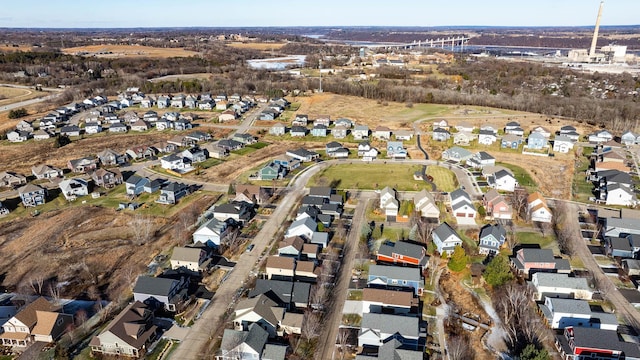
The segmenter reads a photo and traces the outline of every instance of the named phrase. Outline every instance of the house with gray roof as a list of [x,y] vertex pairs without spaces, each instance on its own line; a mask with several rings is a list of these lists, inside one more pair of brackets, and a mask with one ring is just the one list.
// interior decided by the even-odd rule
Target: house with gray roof
[[521,248],[516,251],[515,255],[511,257],[511,263],[514,268],[527,276],[529,276],[537,272],[547,272],[568,273],[572,270],[569,261],[565,259],[554,257],[552,249]]
[[187,298],[188,278],[184,277],[178,280],[165,278],[146,276],[139,276],[133,290],[134,300],[144,303],[156,308],[161,305],[168,311],[176,312]]
[[486,130],[481,128],[478,135],[478,143],[484,145],[490,145],[497,141],[496,131]]
[[432,233],[432,238],[437,250],[439,254],[444,255],[449,255],[453,253],[455,246],[462,246],[462,240],[453,228],[448,224],[444,222],[434,229]]
[[37,185],[35,185],[30,183],[23,186],[18,189],[18,193],[22,202],[25,207],[33,207],[45,204],[46,200],[47,190]]
[[219,355],[215,358],[219,360],[256,359],[260,359],[266,345],[269,335],[267,331],[262,328],[257,324],[251,324],[247,331],[240,331],[232,329],[225,329],[223,335]]
[[493,225],[489,224],[481,228],[479,235],[479,254],[495,255],[500,251],[500,247],[505,243],[506,239],[506,231],[502,225],[498,224]]
[[617,331],[618,327],[618,321],[615,315],[610,313],[592,311],[588,301],[584,300],[572,299],[554,298],[546,297],[544,304],[539,304],[538,306],[548,325],[553,329],[563,329],[567,327],[577,327],[592,328]]
[[61,192],[67,201],[71,201],[75,200],[79,196],[86,196],[89,192],[88,183],[86,180],[79,178],[73,178],[69,179],[65,179],[59,183],[59,188]]
[[561,335],[555,335],[555,344],[563,359],[595,358],[606,359],[640,359],[640,349],[636,343],[622,341],[616,331],[582,327],[566,327]]
[[214,247],[219,246],[226,237],[231,230],[229,226],[228,222],[219,220],[214,218],[206,222],[202,225],[193,233],[192,238],[194,244],[200,243],[209,246]]
[[438,128],[432,131],[432,139],[435,141],[446,141],[450,139],[451,135],[451,133],[447,130],[442,128]]
[[445,160],[449,160],[457,162],[468,161],[473,155],[470,151],[460,147],[455,146],[442,152],[442,158]]
[[278,329],[283,318],[285,310],[283,307],[278,307],[276,302],[268,298],[264,293],[253,298],[248,298],[240,301],[236,306],[234,318],[233,322],[235,330],[242,331],[248,331],[251,324],[257,324],[269,333],[269,337],[276,337]]
[[541,300],[546,297],[559,298],[572,298],[586,300],[591,300],[593,295],[593,289],[590,287],[586,278],[578,277],[571,277],[567,274],[558,273],[536,272],[531,277],[531,284],[535,289],[535,300]]
[[405,266],[414,266],[422,268],[426,268],[429,258],[426,254],[425,246],[404,241],[399,241],[395,242],[386,242],[381,245],[376,255],[376,261],[383,262]]
[[381,345],[379,348],[377,356],[373,354],[360,354],[356,355],[355,360],[381,360],[385,359],[402,360],[424,360],[424,352],[419,350],[414,350],[415,347],[408,347],[403,345],[403,343],[395,339],[393,339]]
[[424,282],[421,276],[421,272],[419,268],[402,267],[378,265],[370,265],[368,274],[367,285],[379,288],[412,288],[416,296],[421,296],[424,288]]
[[553,142],[553,151],[556,152],[563,153],[567,153],[572,149],[573,149],[575,141],[565,135],[559,135],[557,136],[556,136]]
[[628,218],[609,217],[604,219],[604,226],[603,233],[604,237],[619,237],[628,235],[633,234],[640,235],[640,219]]
[[364,313],[362,317],[361,328],[358,334],[358,347],[369,346],[378,347],[390,340],[394,339],[406,346],[414,346],[418,351],[420,334],[419,325],[419,319],[416,317],[386,314]]
[[201,248],[193,247],[174,247],[170,260],[171,268],[172,269],[176,270],[180,268],[185,268],[193,272],[197,272],[204,270],[204,266],[208,262],[205,260],[207,256],[205,250]]
[[249,292],[248,297],[251,298],[264,294],[278,305],[276,306],[284,307],[288,309],[293,309],[295,308],[304,309],[308,307],[310,298],[311,284],[306,282],[259,279],[257,279],[254,288]]

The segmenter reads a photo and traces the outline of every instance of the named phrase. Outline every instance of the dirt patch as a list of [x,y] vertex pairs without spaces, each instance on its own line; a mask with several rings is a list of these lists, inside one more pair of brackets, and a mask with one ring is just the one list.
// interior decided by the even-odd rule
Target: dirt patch
[[[461,285],[462,275],[445,271],[440,278],[440,287],[447,302],[450,307],[454,308],[457,314],[469,317],[473,317],[477,316],[476,320],[482,323],[489,324],[490,318],[475,298]],[[482,342],[482,337],[486,331],[478,327],[476,330],[472,331],[463,330],[470,336],[472,346],[475,351],[475,359],[485,359],[490,360],[495,359],[495,355],[484,349]]]
[[[144,272],[147,264],[159,253],[179,244],[183,244],[187,239],[178,237],[174,230],[186,215],[193,217],[190,221],[212,202],[211,196],[204,196],[190,204],[187,209],[171,218],[156,217],[148,218],[154,231],[150,239],[143,244],[139,243],[133,233],[135,213],[93,206],[76,207],[44,213],[37,217],[28,217],[10,223],[5,222],[0,225],[0,245],[2,252],[0,259],[0,268],[5,269],[1,285],[10,291],[50,293],[49,284],[60,284],[61,296],[115,299],[135,281],[137,275]],[[36,291],[30,284],[36,279],[41,279],[44,285],[42,291]]]
[[513,153],[499,152],[491,152],[498,162],[502,162],[516,165],[521,167],[526,170],[538,186],[538,190],[546,196],[566,199],[570,198],[571,187],[574,170],[574,164],[573,157],[569,156],[543,157]]
[[87,46],[83,46],[63,49],[62,52],[66,54],[82,54],[90,56],[113,58],[128,57],[148,57],[157,58],[180,57],[186,57],[197,56],[199,53],[193,51],[189,51],[182,48],[160,48],[137,45],[91,45]]

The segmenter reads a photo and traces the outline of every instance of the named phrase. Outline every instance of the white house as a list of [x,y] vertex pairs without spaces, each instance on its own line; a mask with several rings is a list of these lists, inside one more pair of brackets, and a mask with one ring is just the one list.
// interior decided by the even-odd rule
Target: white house
[[503,169],[494,173],[493,176],[489,177],[489,184],[493,186],[497,190],[513,192],[518,185],[516,178],[510,173]]
[[445,222],[437,227],[432,233],[432,238],[437,250],[439,254],[443,255],[445,254],[450,255],[454,250],[456,246],[462,245],[462,240],[452,227]]
[[574,141],[567,136],[563,135],[559,135],[555,137],[553,144],[553,151],[555,152],[564,153],[568,153],[574,146]]
[[174,269],[178,269],[182,267],[194,272],[198,272],[202,270],[201,266],[205,260],[206,256],[206,252],[200,248],[178,247],[174,247],[170,260],[171,268]]
[[419,319],[416,317],[411,317],[387,314],[364,313],[362,317],[361,328],[358,334],[358,346],[372,346],[377,347],[381,346],[386,342],[393,338],[403,343],[404,345],[409,347],[418,345],[419,335]]
[[440,215],[440,211],[432,195],[428,191],[423,189],[422,191],[414,195],[413,199],[415,206],[415,211],[419,212],[422,217],[438,219]]
[[530,194],[527,200],[528,206],[528,210],[531,221],[538,222],[543,222],[550,223],[552,219],[552,215],[551,211],[547,205],[546,201],[539,192],[535,192]]
[[601,312],[593,312],[587,300],[567,299],[546,297],[544,304],[538,305],[547,322],[552,329],[563,329],[570,326],[588,328],[594,328],[606,330],[617,330],[618,326],[617,318],[614,314]]
[[200,243],[205,244],[209,246],[219,246],[226,236],[230,230],[227,222],[218,220],[214,218],[208,221],[198,228],[193,234],[192,238],[194,244]]
[[380,206],[384,213],[387,218],[393,217],[394,221],[398,214],[399,208],[399,203],[396,198],[396,194],[395,190],[387,186],[380,192]]
[[495,133],[495,132],[488,130],[480,130],[480,132],[478,136],[478,143],[481,144],[486,145],[490,145],[496,142],[497,141],[497,137]]
[[587,279],[582,277],[571,277],[567,274],[559,273],[537,272],[532,275],[531,285],[532,284],[536,290],[535,299],[537,300],[541,300],[545,297],[560,298],[572,298],[586,300],[591,300],[593,296],[593,290],[589,285]]

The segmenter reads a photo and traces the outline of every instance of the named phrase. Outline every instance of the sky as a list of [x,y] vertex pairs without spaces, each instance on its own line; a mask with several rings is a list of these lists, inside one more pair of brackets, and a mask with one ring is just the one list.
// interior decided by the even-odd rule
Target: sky
[[[0,9],[0,27],[23,28],[114,28],[147,27],[223,27],[306,26],[501,26],[594,26],[600,0],[378,0],[240,0],[191,0],[187,1],[169,0],[111,0],[107,1],[65,0],[3,0]],[[607,0],[604,5],[601,25],[640,25],[640,0]]]

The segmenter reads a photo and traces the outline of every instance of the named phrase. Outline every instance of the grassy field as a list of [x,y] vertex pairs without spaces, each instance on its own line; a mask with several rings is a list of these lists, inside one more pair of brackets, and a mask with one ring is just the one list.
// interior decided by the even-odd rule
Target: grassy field
[[586,157],[580,157],[576,162],[576,164],[572,181],[572,190],[571,199],[575,201],[584,202],[589,202],[589,198],[593,196],[592,191],[594,187],[592,183],[586,180],[586,176],[585,171],[589,168],[590,160]]
[[112,58],[119,57],[147,57],[158,58],[181,57],[187,57],[196,56],[199,54],[193,51],[189,51],[182,48],[162,48],[134,45],[88,45],[90,46],[85,46],[61,49],[64,54],[74,54],[82,52],[101,57]]
[[6,105],[21,101],[27,100],[43,96],[44,96],[48,93],[27,89],[8,87],[0,87],[0,105]]
[[328,168],[313,177],[310,182],[310,186],[325,186],[332,185],[340,189],[352,189],[356,188],[369,190],[376,189],[381,189],[387,186],[392,187],[399,191],[416,191],[426,187],[421,182],[413,179],[413,174],[422,167],[416,165],[412,166],[397,164],[361,164],[355,163],[353,164],[335,165]]
[[514,176],[520,185],[524,187],[529,191],[533,191],[537,190],[537,184],[533,179],[528,172],[519,166],[511,164],[505,163],[496,163],[496,165],[502,166],[512,171]]
[[547,235],[543,237],[540,233],[522,232],[516,233],[516,238],[519,244],[526,245],[532,245],[537,244],[543,249],[552,249],[557,256],[560,252],[554,237],[551,235]]
[[458,187],[458,183],[457,179],[455,175],[452,171],[440,166],[427,166],[426,174],[433,177],[433,181],[436,186],[438,191],[442,191],[449,192],[454,191]]

